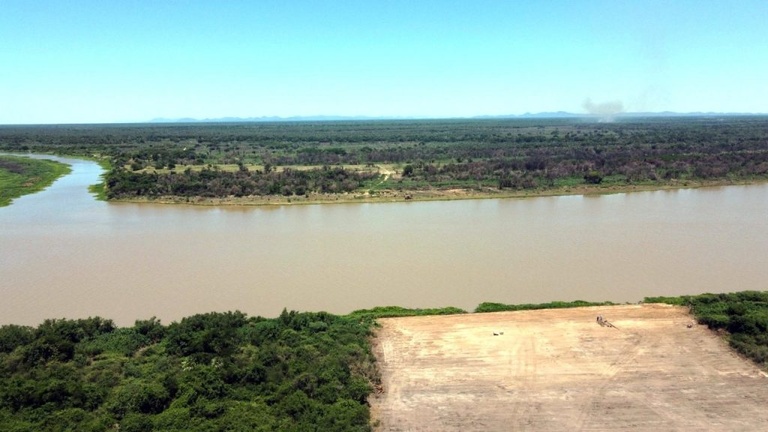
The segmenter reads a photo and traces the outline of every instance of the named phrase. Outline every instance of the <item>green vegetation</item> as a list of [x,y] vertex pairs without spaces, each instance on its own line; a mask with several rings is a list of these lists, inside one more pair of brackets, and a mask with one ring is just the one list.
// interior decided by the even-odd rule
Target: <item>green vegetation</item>
[[[324,313],[283,312],[276,318],[249,317],[239,312],[198,314],[164,326],[154,318],[136,321],[133,327],[119,328],[107,319],[47,320],[36,328],[14,325],[0,326],[0,429],[11,431],[101,431],[115,428],[124,431],[207,431],[211,430],[300,431],[311,430],[366,431],[371,429],[367,397],[380,383],[369,341],[377,318],[467,313],[459,308],[409,309],[398,307],[379,307],[340,316]],[[765,368],[768,356],[768,292],[747,292],[727,294],[705,294],[694,296],[645,298],[646,303],[665,303],[690,307],[699,322],[724,333],[732,347]],[[575,301],[517,305],[482,303],[474,311],[487,312],[612,305],[608,302]]]
[[479,313],[491,312],[510,311],[535,310],[542,309],[551,309],[568,308],[594,306],[601,306],[614,305],[614,303],[608,302],[589,302],[578,300],[570,302],[562,302],[558,301],[540,304],[526,304],[512,305],[497,303],[485,302],[478,305],[474,312]]
[[39,191],[53,183],[57,178],[70,172],[69,166],[55,161],[34,159],[22,157],[0,155],[0,206],[8,206],[14,198]]
[[276,319],[250,318],[239,312],[213,313],[192,316],[165,327],[155,319],[139,321],[131,328],[116,328],[112,321],[99,318],[75,320],[48,320],[36,328],[9,325],[0,327],[0,429],[10,431],[101,431],[118,428],[122,431],[207,431],[214,430],[251,431],[304,431],[309,430],[364,431],[370,429],[366,399],[378,379],[368,341],[369,326],[356,320],[323,313],[284,312]]
[[285,311],[277,318],[248,317],[239,312],[198,314],[165,326],[155,319],[137,321],[133,327],[119,328],[107,319],[48,320],[36,328],[13,325],[0,326],[0,429],[18,431],[62,430],[101,431],[119,426],[121,431],[176,431],[215,430],[301,431],[309,430],[362,431],[370,430],[367,397],[380,382],[369,342],[376,317],[466,313],[459,308],[415,309],[385,307],[357,311],[344,317],[325,313],[302,313]]
[[106,177],[105,195],[110,198],[212,197],[305,196],[309,194],[373,193],[391,192],[463,190],[483,194],[522,192],[539,193],[550,191],[567,193],[567,189],[615,190],[632,186],[673,187],[716,182],[768,180],[768,135],[764,116],[732,116],[728,117],[654,118],[623,119],[614,123],[595,123],[580,119],[524,119],[246,123],[34,126],[0,126],[0,150],[50,152],[110,158],[112,166]]
[[102,158],[97,158],[99,159],[94,159],[101,167],[106,173],[101,175],[102,182],[92,185],[88,187],[89,192],[93,194],[97,200],[105,201],[108,199],[107,194],[106,183],[104,179],[107,174],[112,171],[112,166],[109,160]]
[[123,169],[112,170],[106,176],[106,194],[108,198],[124,198],[141,196],[156,197],[168,196],[185,197],[224,197],[231,196],[238,197],[256,195],[281,195],[285,196],[302,195],[309,193],[338,193],[351,192],[362,188],[366,182],[378,177],[378,173],[352,171],[341,167],[325,166],[319,169],[305,170],[296,170],[286,169],[279,172],[271,171],[250,171],[244,167],[236,172],[205,168],[199,172],[188,168],[183,173],[156,174],[138,173]]
[[347,317],[366,323],[370,325],[375,325],[375,320],[379,318],[418,316],[445,315],[462,314],[468,313],[464,310],[456,307],[418,309],[412,309],[394,306],[389,306],[385,307],[377,307],[372,309],[358,310],[351,313]]
[[692,296],[670,297],[649,297],[644,300],[648,303],[664,303],[689,307],[699,323],[706,325],[711,329],[724,332],[731,347],[752,360],[762,367],[768,366],[768,292],[745,291],[741,292],[720,294],[704,294]]

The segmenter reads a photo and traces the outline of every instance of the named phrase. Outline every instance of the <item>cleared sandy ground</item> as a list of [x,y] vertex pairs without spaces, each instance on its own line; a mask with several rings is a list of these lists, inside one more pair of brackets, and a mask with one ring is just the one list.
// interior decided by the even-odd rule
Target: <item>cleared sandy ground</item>
[[[381,319],[374,347],[382,374],[383,392],[371,398],[373,420],[380,431],[457,431],[572,430],[595,431],[650,430],[751,431],[768,430],[768,378],[756,366],[733,353],[721,339],[704,327],[693,324],[685,309],[662,305],[624,305],[620,306],[429,317]],[[595,322],[600,314],[618,328],[602,327]]]

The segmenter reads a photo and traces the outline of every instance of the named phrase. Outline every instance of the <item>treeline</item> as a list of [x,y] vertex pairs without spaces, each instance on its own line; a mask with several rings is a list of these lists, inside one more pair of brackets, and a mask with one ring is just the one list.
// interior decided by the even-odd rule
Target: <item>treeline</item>
[[743,292],[674,297],[653,297],[644,299],[650,303],[664,303],[688,306],[700,324],[707,325],[710,329],[727,332],[726,336],[730,346],[762,367],[768,366],[768,292],[762,291],[745,291]]
[[284,311],[277,319],[250,318],[239,312],[211,313],[192,316],[166,326],[154,319],[137,321],[133,327],[117,328],[112,321],[100,318],[72,320],[49,320],[35,328],[12,325],[0,326],[0,429],[6,431],[152,431],[209,431],[213,430],[252,431],[370,431],[367,397],[379,380],[369,345],[370,322],[322,313],[301,313]]
[[[733,116],[722,118],[713,117],[624,119],[615,123],[598,123],[574,119],[523,120],[519,119],[263,123],[28,126],[0,126],[0,150],[50,152],[110,157],[115,170],[127,167],[136,172],[149,168],[173,170],[178,167],[230,164],[234,165],[286,167],[307,166],[314,167],[389,164],[403,170],[403,179],[391,178],[381,188],[403,189],[414,188],[495,187],[503,189],[547,188],[578,184],[658,182],[700,180],[768,178],[768,129],[765,116]],[[315,180],[298,178],[306,174],[290,173],[291,179],[278,179],[275,174],[249,179],[222,172],[190,179],[180,175],[140,177],[121,173],[116,179],[139,188],[132,192],[125,188],[115,194],[121,197],[146,193],[145,182],[165,183],[154,186],[165,193],[177,189],[182,195],[197,189],[204,196],[283,194],[299,194],[303,192],[344,192],[353,187],[356,179],[315,186]],[[197,182],[202,179],[218,182],[203,191]]]
[[166,174],[135,172],[122,168],[113,169],[105,176],[107,198],[158,197],[167,196],[190,197],[239,197],[257,195],[279,195],[288,196],[312,193],[338,193],[351,192],[364,186],[365,182],[378,178],[378,173],[348,170],[342,167],[328,167],[306,170],[285,169],[279,172],[268,170],[250,171],[241,165],[239,170],[232,172],[206,167],[199,171],[188,169],[181,173],[173,172]]
[[[684,159],[689,155],[713,155],[738,152],[764,153],[768,134],[765,117],[749,117],[662,119],[627,119],[614,123],[593,123],[579,119],[557,120],[445,120],[349,122],[132,125],[0,126],[0,149],[14,151],[97,153],[137,163],[141,166],[232,163],[287,165],[319,165],[381,163],[431,163],[460,162],[482,159],[533,161],[544,159],[598,160],[602,157],[612,164],[611,158],[643,159],[673,155]],[[603,154],[610,149],[610,157]]]
[[614,182],[633,183],[652,181],[687,180],[704,180],[734,178],[768,178],[768,151],[749,152],[745,151],[734,152],[726,151],[710,154],[677,154],[661,149],[644,149],[617,146],[609,148],[545,148],[530,152],[517,158],[490,158],[457,163],[452,162],[437,164],[422,162],[406,165],[403,171],[406,179],[430,184],[460,181],[482,182],[489,180],[497,180],[499,188],[527,189],[557,186],[558,180],[576,178],[582,179],[587,183],[597,184],[610,177]]

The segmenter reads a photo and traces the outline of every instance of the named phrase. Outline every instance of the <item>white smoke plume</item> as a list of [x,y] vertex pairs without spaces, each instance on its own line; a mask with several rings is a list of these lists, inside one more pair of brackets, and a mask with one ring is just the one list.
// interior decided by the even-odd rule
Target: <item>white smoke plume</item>
[[611,101],[599,103],[593,103],[591,99],[587,98],[582,105],[582,106],[590,115],[597,116],[600,122],[612,122],[618,114],[624,112],[623,102],[619,101]]

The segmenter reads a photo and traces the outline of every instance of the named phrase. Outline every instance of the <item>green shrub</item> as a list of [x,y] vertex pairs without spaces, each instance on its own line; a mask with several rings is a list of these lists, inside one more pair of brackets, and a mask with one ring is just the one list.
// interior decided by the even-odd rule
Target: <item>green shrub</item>
[[111,321],[98,318],[83,320],[50,320],[33,329],[17,326],[0,327],[3,350],[0,358],[0,430],[62,430],[95,431],[112,430],[117,423],[121,430],[205,431],[216,430],[318,430],[319,425],[328,425],[326,430],[369,431],[367,399],[378,379],[369,343],[371,322],[323,313],[304,313],[284,311],[277,319],[249,318],[239,312],[213,313],[192,316],[165,327],[156,320],[139,321],[132,327],[117,329]]
[[560,301],[538,304],[522,304],[514,305],[488,302],[482,303],[473,312],[480,313],[506,311],[513,311],[530,310],[547,309],[570,308],[576,307],[599,306],[614,305],[610,302],[587,302],[585,301],[578,300],[570,302],[560,302]]
[[744,291],[743,292],[712,294],[708,293],[695,296],[667,297],[654,297],[645,299],[647,303],[657,302],[678,305],[688,305],[699,323],[705,325],[714,330],[727,330],[727,336],[730,346],[740,353],[751,359],[761,366],[765,366],[768,359],[768,307],[768,291]]
[[357,310],[347,315],[347,318],[365,320],[374,320],[378,318],[417,316],[440,315],[465,314],[465,310],[454,307],[419,309],[407,308],[395,306],[387,306],[385,307],[377,307],[370,309]]
[[20,346],[26,345],[34,339],[34,329],[26,326],[10,325],[4,325],[0,327],[0,353],[10,353]]

